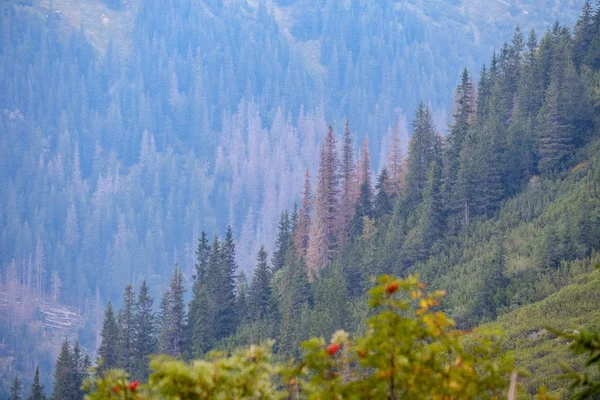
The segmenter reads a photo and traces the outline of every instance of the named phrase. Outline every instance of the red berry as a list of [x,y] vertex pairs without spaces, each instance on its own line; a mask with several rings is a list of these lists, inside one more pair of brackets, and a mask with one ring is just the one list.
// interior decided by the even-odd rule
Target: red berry
[[129,384],[129,388],[131,391],[135,391],[137,388],[139,384],[139,381],[137,380],[135,381],[134,381]]
[[122,390],[122,386],[121,385],[117,385],[115,386],[111,389],[113,393],[118,393]]
[[340,344],[330,344],[327,348],[327,350],[328,354],[332,356],[334,355],[340,350],[341,346]]
[[387,293],[391,295],[392,294],[398,290],[399,286],[400,285],[396,282],[392,282],[392,283],[387,284],[385,289]]

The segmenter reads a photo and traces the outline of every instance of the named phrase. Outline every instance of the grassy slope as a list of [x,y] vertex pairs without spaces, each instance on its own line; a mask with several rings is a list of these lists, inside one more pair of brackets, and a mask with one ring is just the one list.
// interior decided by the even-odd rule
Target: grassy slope
[[[506,346],[514,355],[518,367],[527,369],[532,375],[523,383],[530,394],[535,393],[541,385],[545,385],[554,392],[562,396],[566,394],[566,381],[559,378],[562,373],[561,363],[566,363],[578,369],[582,368],[584,358],[572,355],[565,340],[557,338],[543,328],[550,326],[562,330],[583,327],[600,329],[600,269],[574,277],[571,283],[543,300],[501,316],[492,326],[501,328],[506,333]],[[592,264],[600,262],[600,255],[597,255],[584,263],[590,268]]]

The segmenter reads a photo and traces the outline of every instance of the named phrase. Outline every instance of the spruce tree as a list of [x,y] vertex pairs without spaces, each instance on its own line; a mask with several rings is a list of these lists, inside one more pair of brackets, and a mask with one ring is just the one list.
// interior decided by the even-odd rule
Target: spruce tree
[[170,347],[169,337],[170,321],[171,317],[170,313],[171,295],[169,288],[163,294],[161,298],[160,308],[159,315],[160,323],[160,327],[158,345],[158,349],[160,354],[168,354]]
[[98,350],[98,354],[100,362],[98,370],[101,374],[110,369],[116,368],[120,365],[118,364],[119,356],[119,332],[118,325],[116,320],[111,302],[109,302],[105,312],[105,316],[101,333],[102,342]]
[[280,319],[279,328],[279,337],[277,343],[279,353],[285,355],[292,355],[297,354],[299,344],[303,338],[301,331],[300,333],[301,323],[299,317],[304,309],[310,302],[310,286],[308,280],[308,271],[303,259],[298,257],[294,252],[290,252],[287,257],[285,266],[275,283],[274,289],[277,293],[278,305]]
[[279,224],[278,228],[278,232],[275,245],[275,252],[274,252],[271,260],[273,272],[280,270],[284,265],[287,252],[291,243],[292,228],[291,223],[288,212],[284,211],[281,215]]
[[430,110],[421,102],[417,109],[415,119],[412,124],[413,132],[409,145],[407,163],[406,184],[403,205],[403,212],[407,215],[416,209],[422,198],[423,190],[429,168],[434,156],[434,149],[437,136]]
[[349,121],[347,120],[345,129],[343,146],[342,150],[341,173],[341,184],[340,215],[341,222],[340,239],[343,243],[347,238],[347,229],[350,225],[353,216],[354,206],[357,196],[357,181],[355,159],[355,150],[353,144],[352,135],[349,126]]
[[440,144],[438,139],[435,152],[435,158],[430,165],[423,191],[423,199],[417,211],[418,220],[417,224],[409,233],[402,252],[403,256],[403,260],[406,265],[411,265],[415,262],[425,260],[428,256],[432,247],[437,240],[441,238],[445,227],[443,202],[442,197],[442,169]]
[[210,254],[210,246],[206,232],[202,230],[201,235],[198,243],[198,247],[196,251],[196,268],[195,285],[203,281],[206,271]]
[[28,398],[26,399],[29,400],[46,400],[46,396],[43,390],[43,386],[40,383],[39,370],[39,366],[36,365],[36,367],[34,377]]
[[321,148],[320,163],[317,182],[314,216],[309,237],[309,246],[307,254],[307,263],[310,277],[317,272],[328,262],[332,260],[339,244],[339,195],[340,191],[339,184],[339,162],[337,154],[337,140],[330,125],[329,130]]
[[119,341],[118,345],[119,355],[118,366],[129,373],[133,373],[135,361],[135,316],[134,312],[135,302],[135,295],[133,290],[133,286],[130,284],[125,287],[124,294],[124,300],[123,307],[120,311],[118,316],[119,334]]
[[541,173],[549,173],[563,166],[572,149],[572,140],[568,127],[564,125],[559,114],[558,95],[559,97],[557,82],[553,81],[548,88],[544,105],[540,111],[540,120],[539,125],[540,131],[539,138],[539,155],[540,157],[538,166]]
[[214,327],[212,324],[214,320],[214,303],[210,301],[210,295],[212,291],[207,285],[207,283],[204,283],[198,287],[190,305],[190,314],[194,308],[193,319],[190,315],[189,325],[188,348],[191,358],[198,358],[211,348],[214,342]]
[[236,317],[237,315],[235,308],[235,285],[237,269],[237,265],[235,259],[235,244],[233,238],[233,231],[229,226],[221,248],[221,270],[218,288],[218,311],[217,338],[221,339],[234,333],[237,325]]
[[180,357],[185,350],[186,333],[184,297],[183,274],[179,268],[175,266],[168,290],[161,305],[161,316],[162,320],[160,349],[162,353],[167,354],[173,357]]
[[575,26],[574,49],[573,59],[575,64],[579,69],[587,55],[590,46],[594,37],[593,32],[593,27],[592,14],[593,12],[590,0],[586,0],[583,6],[581,14],[578,21]]
[[135,306],[134,327],[134,355],[133,376],[138,379],[146,380],[149,374],[148,363],[148,356],[155,353],[157,349],[156,326],[156,315],[153,309],[153,300],[149,293],[149,289],[145,280],[144,280],[141,285]]
[[250,311],[253,321],[260,321],[267,317],[269,311],[271,296],[271,277],[272,275],[267,262],[267,252],[262,245],[257,254],[257,264],[254,269],[250,291],[249,301],[250,303]]
[[250,289],[247,278],[246,279],[246,274],[242,271],[239,275],[237,279],[236,288],[236,309],[238,325],[239,323],[241,325],[247,322],[251,319],[250,310],[250,305],[249,296]]
[[18,376],[15,376],[15,377],[12,382],[12,384],[10,390],[10,395],[9,400],[22,400],[21,393],[22,395],[22,388],[23,390],[22,384]]
[[363,226],[364,218],[367,217],[371,218],[373,215],[373,206],[372,191],[370,186],[370,182],[367,181],[361,185],[360,190],[360,195],[358,200],[355,206],[355,210],[351,226],[351,237],[355,238],[363,234]]
[[456,186],[458,175],[460,160],[460,155],[466,138],[474,120],[475,104],[475,96],[473,84],[466,68],[462,75],[461,84],[457,87],[456,94],[454,120],[448,136],[448,146],[446,152],[445,200],[448,207],[452,212],[456,213],[461,205],[456,203]]
[[54,376],[54,384],[52,396],[54,400],[77,400],[79,392],[77,386],[75,364],[70,346],[66,337],[63,342],[59,356],[56,362]]
[[404,188],[405,180],[405,173],[403,165],[403,159],[399,134],[397,125],[395,126],[391,140],[390,146],[387,159],[387,168],[389,175],[389,189],[385,188],[391,198],[395,198],[400,195],[401,190]]
[[83,399],[84,397],[83,384],[88,374],[88,372],[91,366],[91,363],[87,355],[83,354],[80,347],[79,343],[76,341],[73,347],[73,363],[74,385],[77,391],[77,399]]
[[206,315],[208,304],[207,305],[206,277],[211,250],[206,233],[202,231],[196,252],[196,272],[194,279],[192,300],[190,301],[188,313],[188,355],[191,357],[200,357],[203,353],[204,346],[206,346],[206,338],[203,333],[207,324]]
[[297,219],[294,225],[292,234],[296,253],[300,256],[305,256],[308,248],[311,223],[312,202],[310,175],[308,168],[305,173],[305,177],[301,197],[301,203]]
[[376,186],[377,192],[375,199],[374,206],[374,216],[379,218],[392,212],[392,203],[389,195],[386,190],[386,183],[388,179],[388,173],[386,168],[383,168],[378,177]]

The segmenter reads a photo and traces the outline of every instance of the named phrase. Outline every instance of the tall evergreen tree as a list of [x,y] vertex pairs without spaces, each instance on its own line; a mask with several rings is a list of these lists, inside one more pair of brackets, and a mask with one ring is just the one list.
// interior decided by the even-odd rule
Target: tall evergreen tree
[[292,224],[290,220],[288,212],[285,211],[281,214],[275,246],[275,252],[274,252],[271,260],[273,272],[280,270],[284,266],[287,252],[290,245],[292,245],[291,239],[292,231]]
[[249,295],[250,289],[247,278],[246,279],[246,274],[242,271],[239,275],[237,279],[236,290],[236,308],[237,318],[238,324],[241,325],[247,322],[251,319],[250,310],[249,300],[250,294]]
[[305,177],[301,197],[301,203],[296,223],[295,223],[293,231],[293,237],[296,254],[303,257],[305,256],[308,248],[311,222],[312,204],[312,200],[310,176],[308,168],[305,173]]
[[75,365],[71,349],[67,339],[64,339],[59,356],[56,362],[54,377],[54,384],[52,396],[54,400],[77,400],[79,392],[77,387]]
[[98,356],[101,361],[98,369],[100,373],[103,373],[109,369],[117,368],[119,366],[118,362],[119,356],[118,350],[119,338],[119,332],[118,325],[116,320],[111,302],[109,302],[105,312],[105,316],[101,333],[102,342],[98,350]]
[[234,333],[237,323],[236,318],[237,314],[235,308],[235,286],[237,270],[237,265],[235,259],[235,246],[232,230],[230,226],[227,231],[221,248],[222,254],[221,260],[222,260],[220,279],[219,285],[218,312],[217,338],[223,338]]
[[373,205],[372,190],[370,186],[370,182],[364,182],[360,188],[360,195],[355,207],[354,218],[353,216],[351,227],[351,237],[355,238],[363,234],[363,224],[366,217],[371,218],[373,215]]
[[85,394],[83,389],[83,385],[84,381],[88,375],[88,372],[91,366],[91,362],[87,355],[84,355],[78,342],[76,341],[73,347],[73,363],[74,387],[76,388],[77,394],[76,398],[82,400]]
[[156,316],[153,310],[153,300],[149,293],[149,289],[145,280],[144,280],[141,285],[135,305],[134,333],[135,337],[134,344],[134,359],[133,376],[138,379],[145,380],[149,376],[148,361],[148,356],[155,353],[157,349],[156,326]]
[[317,272],[328,262],[332,260],[338,247],[339,215],[339,163],[336,146],[337,141],[331,126],[322,146],[316,192],[315,211],[309,239],[309,246],[307,254],[307,263],[310,277]]
[[383,168],[378,177],[376,186],[377,192],[375,199],[374,206],[374,216],[379,218],[392,212],[392,203],[389,195],[386,190],[386,186],[388,186],[386,183],[388,179],[388,173],[386,168]]
[[456,197],[456,184],[458,175],[460,156],[465,140],[474,120],[475,106],[475,94],[472,81],[466,68],[465,68],[462,75],[461,84],[456,88],[455,111],[453,115],[454,121],[450,129],[448,137],[448,144],[446,152],[445,201],[451,211],[456,212],[458,207],[454,200]]
[[39,371],[39,366],[36,365],[36,367],[34,377],[28,398],[26,399],[29,400],[46,400],[46,396],[43,390],[43,387],[40,382]]
[[403,165],[403,159],[399,133],[397,125],[394,128],[387,159],[387,163],[386,167],[389,174],[389,189],[386,188],[387,193],[390,197],[394,198],[400,195],[401,190],[404,188],[405,180],[405,173]]
[[277,343],[279,354],[289,355],[293,354],[304,337],[300,331],[301,323],[299,317],[310,302],[310,286],[308,280],[308,273],[306,265],[302,257],[298,257],[293,251],[288,254],[285,266],[274,285],[274,289],[277,293],[278,304],[280,320],[279,327],[279,337]]
[[206,233],[202,231],[196,252],[196,273],[194,277],[193,293],[192,298],[189,304],[188,317],[188,356],[196,358],[201,356],[204,352],[207,341],[206,332],[208,300],[208,295],[206,283],[211,248]]
[[549,173],[560,167],[564,164],[572,149],[572,139],[570,136],[570,130],[563,123],[559,114],[559,104],[557,83],[553,81],[547,91],[544,105],[540,111],[540,117],[539,128],[540,126],[539,153],[540,159],[538,164],[540,172],[545,173]]
[[196,252],[196,262],[195,266],[196,268],[195,285],[200,283],[203,281],[206,271],[210,254],[210,246],[206,232],[202,230],[201,235]]
[[434,157],[434,150],[437,138],[432,117],[429,108],[422,103],[420,103],[417,109],[415,119],[412,124],[413,132],[409,145],[407,161],[406,188],[405,188],[403,212],[407,215],[416,209],[422,198],[424,186],[429,169]]
[[594,37],[593,33],[593,12],[590,0],[586,0],[583,6],[581,14],[575,26],[574,49],[573,59],[576,66],[579,68],[582,64],[589,51],[590,46]]
[[445,225],[444,216],[444,211],[442,195],[442,167],[440,139],[438,139],[434,149],[434,158],[429,167],[424,187],[422,201],[418,208],[417,215],[418,218],[416,226],[410,231],[403,248],[403,259],[406,264],[410,265],[415,262],[425,260],[428,256],[433,245],[443,234]]
[[592,36],[588,51],[584,58],[583,63],[591,67],[592,69],[597,70],[600,68],[600,8],[597,4],[596,10],[593,14],[591,22],[591,34]]
[[22,388],[23,390],[22,384],[18,376],[15,376],[15,377],[12,382],[12,384],[10,390],[10,395],[9,400],[22,400],[21,393],[22,395]]
[[[367,184],[367,188],[372,191],[371,168],[371,159],[369,149],[368,139],[365,137],[361,151],[360,156],[358,167],[358,184],[360,189],[364,184]],[[357,195],[360,196],[360,194]]]
[[133,286],[130,284],[125,287],[123,308],[120,311],[118,317],[119,333],[118,354],[119,358],[118,362],[119,368],[123,369],[129,373],[133,373],[135,361],[135,316],[134,312],[135,302],[135,296]]
[[349,121],[347,120],[345,129],[343,146],[342,151],[341,174],[341,197],[340,204],[341,234],[340,238],[342,242],[346,240],[347,231],[353,216],[354,206],[357,196],[357,181],[355,159],[355,151],[351,132],[349,128]]
[[268,314],[270,306],[271,294],[271,272],[268,265],[267,258],[268,256],[266,251],[262,245],[257,255],[257,264],[254,269],[250,291],[249,301],[250,303],[250,312],[254,321],[259,321],[265,318]]
[[185,349],[186,329],[184,298],[183,273],[176,265],[174,270],[167,293],[163,300],[162,309],[162,320],[160,349],[162,353],[170,355],[173,357],[180,357],[183,353]]

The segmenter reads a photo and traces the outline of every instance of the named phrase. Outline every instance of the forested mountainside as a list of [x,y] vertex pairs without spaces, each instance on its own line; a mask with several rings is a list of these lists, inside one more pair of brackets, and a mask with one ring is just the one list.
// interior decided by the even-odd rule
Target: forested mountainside
[[[357,162],[351,125],[347,122],[342,135],[330,127],[320,145],[319,168],[313,180],[307,169],[298,206],[281,214],[273,255],[260,247],[251,278],[246,278],[236,263],[236,245],[231,228],[222,239],[202,232],[197,244],[193,285],[186,285],[183,270],[177,266],[157,308],[144,282],[137,294],[132,285],[125,287],[123,307],[117,312],[110,303],[105,311],[99,350],[100,374],[111,382],[110,368],[122,368],[134,379],[145,381],[150,373],[146,356],[157,353],[185,359],[203,358],[212,350],[232,351],[238,347],[274,339],[275,359],[302,358],[301,342],[311,337],[334,338],[330,347],[318,340],[305,343],[307,368],[320,368],[314,357],[339,352],[339,328],[367,338],[359,339],[358,356],[367,359],[390,344],[370,336],[383,327],[375,323],[380,319],[395,323],[393,307],[407,307],[389,300],[401,284],[415,300],[426,286],[381,277],[367,302],[366,293],[374,284],[373,277],[384,273],[402,276],[416,274],[433,289],[448,293],[441,302],[427,297],[418,302],[417,320],[433,306],[446,310],[463,333],[482,324],[505,328],[506,339],[499,349],[515,357],[516,367],[528,369],[532,374],[524,383],[525,395],[535,395],[543,382],[555,395],[568,396],[567,382],[557,379],[562,372],[556,361],[583,362],[582,358],[569,355],[564,342],[546,328],[598,330],[598,272],[593,269],[600,260],[600,143],[598,115],[600,78],[600,12],[587,3],[574,29],[556,24],[538,38],[533,30],[527,37],[517,28],[511,41],[482,68],[476,86],[466,69],[455,91],[455,106],[447,137],[437,132],[430,108],[421,102],[414,114],[406,159],[402,158],[400,133],[393,133],[383,166],[374,177],[368,141],[364,139]],[[175,378],[185,366],[153,364],[159,375],[149,385]],[[55,390],[61,390],[78,374],[75,363],[58,378]],[[425,320],[425,326],[445,332],[446,320]],[[367,306],[388,305],[388,311],[375,315]],[[361,355],[361,340],[377,345]],[[303,381],[300,395],[318,389]],[[65,341],[63,354],[73,352]],[[438,313],[426,318],[445,318]]]
[[[229,348],[265,337],[277,337],[282,358],[295,352],[301,339],[342,327],[357,329],[368,314],[362,298],[372,274],[420,272],[434,287],[450,289],[445,306],[462,327],[471,327],[525,304],[538,301],[570,282],[569,262],[592,256],[597,249],[596,161],[593,156],[597,109],[597,12],[590,9],[573,30],[557,25],[545,30],[556,19],[573,22],[582,2],[562,2],[546,8],[530,2],[427,2],[360,3],[356,2],[156,2],[84,1],[75,6],[66,0],[46,1],[4,2],[0,7],[0,153],[0,266],[2,274],[0,329],[3,389],[17,371],[28,384],[39,364],[43,386],[50,389],[52,357],[65,335],[81,342],[84,351],[94,357],[101,348],[102,310],[107,299],[120,306],[136,302],[120,299],[124,282],[138,289],[146,279],[149,297],[160,298],[177,263],[174,285],[163,299],[163,317],[176,309],[181,325],[164,327],[164,338],[150,337],[143,354],[157,350],[197,357],[212,348]],[[440,136],[446,114],[453,115],[447,138]],[[474,68],[496,48],[497,53],[485,69]],[[240,271],[250,273],[261,244],[260,261],[246,282]],[[357,166],[353,146],[364,143]],[[219,282],[227,289],[216,292],[210,283]],[[526,36],[534,25],[542,37]],[[122,312],[112,333],[122,330]],[[224,239],[211,239],[231,226]],[[416,115],[409,129],[405,115]]]

